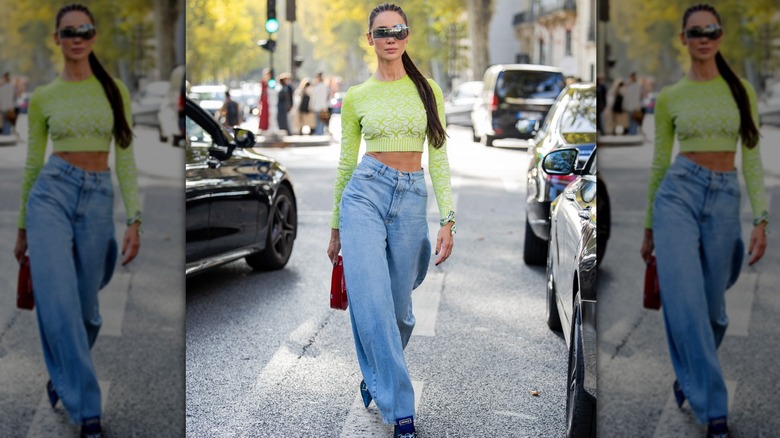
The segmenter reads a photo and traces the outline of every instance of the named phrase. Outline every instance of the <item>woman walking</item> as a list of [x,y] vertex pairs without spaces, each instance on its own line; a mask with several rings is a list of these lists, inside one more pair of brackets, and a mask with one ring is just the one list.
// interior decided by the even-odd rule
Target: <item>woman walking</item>
[[[61,400],[71,421],[81,425],[81,437],[101,437],[101,394],[90,353],[101,325],[97,293],[111,278],[117,258],[117,245],[114,238],[113,191],[108,161],[111,139],[115,145],[115,167],[128,219],[122,247],[123,265],[135,259],[140,246],[141,213],[132,143],[130,96],[124,84],[110,77],[91,50],[97,34],[92,14],[84,5],[72,4],[61,8],[56,17],[54,39],[64,58],[64,69],[54,81],[35,90],[30,100],[28,150],[21,195],[22,201],[15,252],[18,261],[29,251],[38,320],[44,358],[50,378],[46,388],[52,408]],[[44,166],[44,157],[49,136],[53,144],[53,152]]]
[[[410,31],[405,14],[399,6],[386,3],[376,7],[369,16],[368,44],[374,47],[378,64],[373,76],[359,86],[350,88],[343,100],[341,153],[334,193],[334,203],[328,256],[335,263],[340,250],[343,251],[345,275],[350,304],[349,308],[358,361],[364,380],[359,387],[366,407],[374,400],[385,423],[394,424],[395,438],[414,438],[414,393],[404,353],[415,323],[411,297],[412,290],[421,284],[427,272],[431,249],[426,218],[427,190],[421,163],[424,143],[428,141],[428,165],[441,219],[436,242],[436,266],[445,261],[451,254],[455,227],[444,126],[444,105],[442,92],[435,82],[424,78],[406,52]],[[361,137],[365,139],[367,151],[358,165],[357,160]]]
[[[768,217],[759,144],[757,105],[755,92],[748,82],[737,77],[718,50],[723,36],[720,17],[714,8],[704,3],[687,8],[683,16],[680,40],[687,47],[691,62],[689,73],[675,84],[664,88],[659,94],[655,110],[655,152],[648,194],[649,199],[641,255],[647,262],[655,249],[670,356],[677,380],[673,384],[673,390],[680,408],[687,399],[698,422],[708,425],[708,437],[728,437],[728,406],[727,391],[717,353],[728,323],[725,306],[725,292],[738,278],[744,253],[740,222],[740,192],[735,162],[737,143],[741,142],[742,168],[754,218],[748,253],[750,266],[758,261],[765,252]],[[671,165],[671,153],[675,135],[679,141],[680,153]]]

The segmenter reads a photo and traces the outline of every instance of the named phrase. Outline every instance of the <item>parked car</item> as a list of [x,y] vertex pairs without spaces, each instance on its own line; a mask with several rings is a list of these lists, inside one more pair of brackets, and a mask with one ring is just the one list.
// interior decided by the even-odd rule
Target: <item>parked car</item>
[[143,85],[131,103],[131,109],[134,125],[138,125],[159,126],[158,113],[167,96],[170,86],[170,82],[166,81],[154,81]]
[[767,89],[758,103],[759,109],[759,119],[761,125],[766,124],[780,126],[780,82],[774,84]]
[[572,175],[550,175],[541,169],[541,158],[554,149],[568,147],[577,147],[581,149],[580,160],[587,160],[588,154],[595,148],[596,136],[596,88],[594,84],[572,84],[563,90],[555,102],[541,127],[537,122],[518,121],[518,130],[536,134],[529,142],[529,164],[527,172],[526,223],[523,255],[525,263],[535,265],[542,265],[546,262],[550,227],[549,216],[551,203],[576,176]]
[[340,114],[342,105],[343,98],[346,93],[344,92],[337,92],[329,101],[329,110],[331,114]]
[[445,107],[446,123],[456,125],[471,126],[472,122],[471,117],[471,112],[481,93],[483,88],[483,81],[468,81],[457,86],[446,99],[444,103]]
[[15,107],[19,109],[19,113],[27,113],[29,105],[29,99],[32,93],[27,92],[23,92],[20,96],[15,103]]
[[159,137],[161,142],[166,143],[170,141],[173,146],[184,146],[185,140],[185,130],[180,122],[180,118],[183,114],[184,110],[185,86],[185,65],[179,65],[172,70],[169,82],[171,84],[159,109],[158,114]]
[[223,105],[225,97],[225,93],[229,89],[224,85],[195,85],[190,88],[189,98],[197,102],[200,106],[211,114],[216,115],[218,111],[220,111]]
[[187,135],[185,179],[186,213],[186,275],[191,275],[220,264],[229,262],[243,257],[252,268],[262,270],[282,269],[289,260],[297,233],[297,203],[292,183],[284,166],[272,158],[254,152],[250,149],[255,145],[255,136],[248,130],[226,128],[194,101],[188,98],[185,103]]
[[532,124],[543,122],[547,113],[565,85],[563,73],[558,68],[539,65],[523,64],[507,64],[503,65],[495,65],[487,69],[483,79],[484,87],[472,111],[472,129],[474,142],[480,141],[487,146],[492,146],[495,139],[512,138],[527,139],[533,136],[528,132],[522,132],[516,128],[518,121],[523,120]]
[[583,166],[581,158],[582,150],[575,148],[554,149],[542,159],[542,169],[547,173],[560,176],[572,174],[578,175],[553,202],[551,208],[551,225],[546,279],[547,301],[547,323],[550,329],[563,332],[569,351],[568,357],[566,419],[568,437],[596,437],[597,359],[598,352],[596,323],[598,250],[602,250],[598,237],[598,198],[603,194],[598,190],[596,172],[596,151],[587,154],[588,159]]

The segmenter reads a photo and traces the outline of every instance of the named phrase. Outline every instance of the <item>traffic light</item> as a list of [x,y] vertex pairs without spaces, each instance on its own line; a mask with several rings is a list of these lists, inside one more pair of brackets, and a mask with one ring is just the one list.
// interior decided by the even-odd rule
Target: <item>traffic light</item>
[[271,39],[267,40],[259,40],[257,43],[260,47],[272,53],[274,52],[276,45],[276,41]]
[[276,17],[276,0],[267,0],[267,19],[265,23],[265,27],[266,31],[270,33],[276,33],[279,29],[279,23]]

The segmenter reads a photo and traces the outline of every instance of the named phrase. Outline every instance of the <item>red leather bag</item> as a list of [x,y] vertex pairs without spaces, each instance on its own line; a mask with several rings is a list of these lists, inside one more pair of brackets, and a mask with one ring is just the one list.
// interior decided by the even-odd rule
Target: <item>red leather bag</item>
[[649,263],[647,263],[646,268],[644,286],[644,298],[643,302],[644,308],[655,310],[660,309],[661,305],[660,291],[659,286],[657,270],[656,259],[654,255],[652,255]]
[[30,269],[29,257],[25,255],[19,267],[18,283],[17,290],[17,308],[31,310],[34,308],[34,301],[32,281]]
[[333,266],[330,296],[330,307],[334,309],[346,310],[348,306],[348,301],[345,281],[344,279],[343,262],[342,257],[339,254],[337,264]]

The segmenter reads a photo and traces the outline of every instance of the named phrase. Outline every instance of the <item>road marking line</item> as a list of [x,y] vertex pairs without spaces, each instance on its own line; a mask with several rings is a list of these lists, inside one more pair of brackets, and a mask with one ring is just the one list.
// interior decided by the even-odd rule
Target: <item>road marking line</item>
[[440,300],[445,275],[442,271],[430,270],[427,275],[425,281],[412,293],[413,309],[416,321],[415,327],[412,333],[413,336],[436,336],[435,329]]
[[[392,433],[392,425],[384,423],[374,401],[366,408],[364,407],[361,395],[358,392],[351,406],[340,435],[341,438],[382,438],[386,437]],[[418,411],[424,386],[424,381],[412,381],[415,395],[415,411]]]
[[727,314],[729,318],[729,324],[726,336],[740,336],[744,337],[748,336],[750,319],[751,318],[754,295],[758,280],[758,274],[750,272],[743,272],[735,285],[731,289],[726,292],[726,304]]
[[122,336],[122,328],[126,305],[132,274],[124,268],[117,267],[118,272],[115,272],[110,282],[99,294],[100,313],[103,321],[100,332],[100,336]]
[[[44,389],[43,395],[37,407],[26,435],[27,438],[35,438],[47,436],[77,436],[81,425],[74,425],[70,423],[61,401],[60,401],[55,409],[52,409],[49,403],[48,395]],[[106,407],[106,403],[111,382],[99,380],[99,384],[101,392],[101,411],[105,413]]]
[[[669,388],[669,396],[663,410],[653,435],[654,438],[658,438],[692,436],[700,436],[705,434],[705,426],[698,424],[695,419],[688,403],[683,406],[682,413],[677,406],[675,398],[670,383]],[[726,383],[728,394],[728,402],[729,406],[733,406],[733,401],[737,386],[737,382],[727,380]]]

